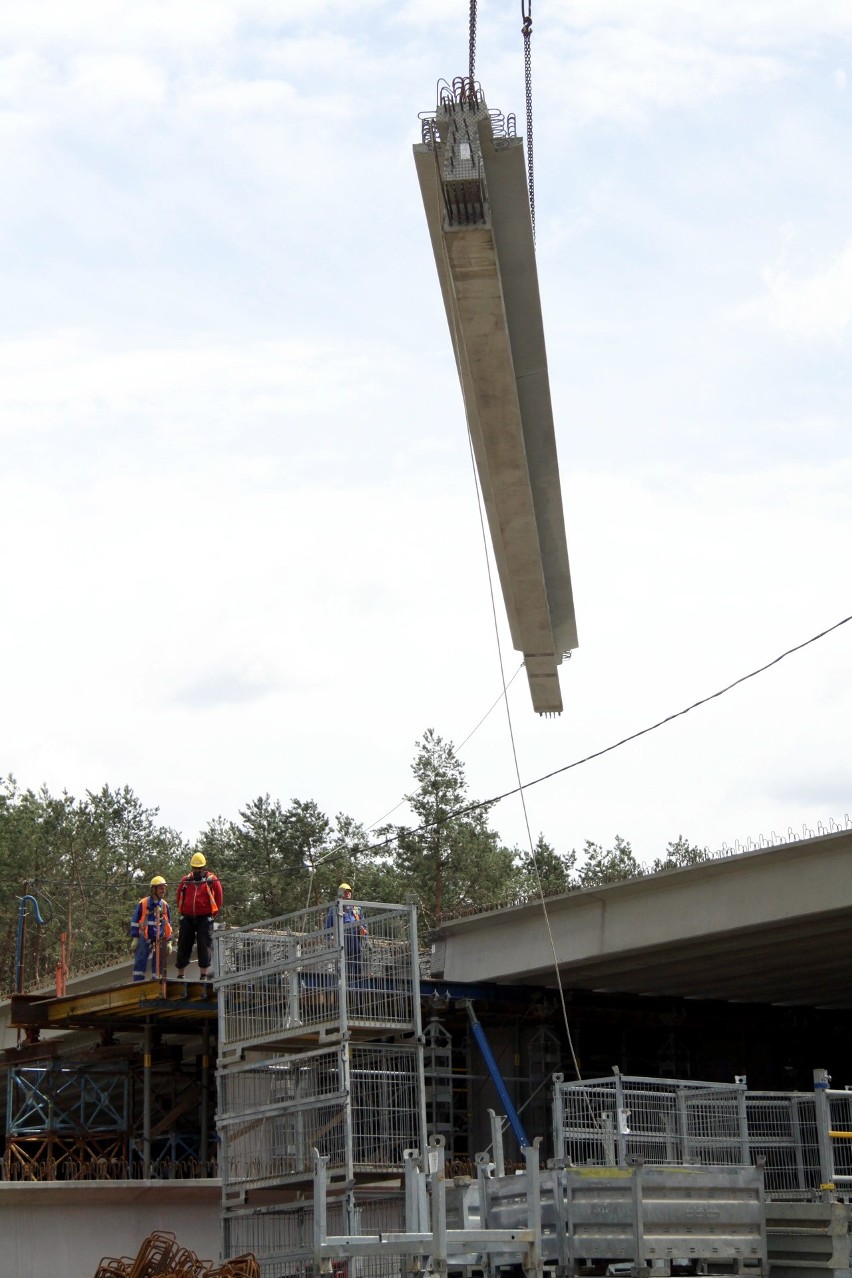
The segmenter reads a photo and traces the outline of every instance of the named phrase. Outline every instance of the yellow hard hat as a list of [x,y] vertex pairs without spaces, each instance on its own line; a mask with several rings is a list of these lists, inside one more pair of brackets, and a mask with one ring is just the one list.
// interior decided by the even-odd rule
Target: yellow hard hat
[[196,852],[191,858],[190,864],[194,868],[200,868],[206,866],[206,858],[201,852]]
[[160,875],[156,875],[151,879],[150,884],[151,888],[162,885],[166,887],[166,879]]
[[340,884],[338,888],[338,892],[349,891],[353,890],[350,884],[344,882]]

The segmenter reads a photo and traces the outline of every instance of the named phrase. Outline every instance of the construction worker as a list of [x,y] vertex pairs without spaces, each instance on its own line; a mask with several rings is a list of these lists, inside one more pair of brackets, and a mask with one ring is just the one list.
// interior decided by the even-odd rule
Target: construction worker
[[151,961],[151,976],[158,979],[165,976],[172,928],[168,902],[164,899],[167,887],[165,878],[157,874],[150,881],[150,894],[142,898],[135,908],[130,927],[133,943],[134,962],[133,969],[133,981],[138,982],[145,981],[149,957]]
[[222,907],[223,891],[221,883],[215,874],[206,869],[206,857],[197,851],[190,859],[191,871],[180,880],[177,891],[177,903],[180,916],[176,964],[178,979],[182,979],[194,945],[196,945],[200,980],[212,980],[212,945],[214,917]]
[[[344,941],[347,963],[347,975],[350,979],[357,979],[362,975],[361,966],[361,954],[363,941],[368,933],[361,908],[352,901],[352,886],[344,882],[338,886],[338,900],[342,901],[342,916],[344,931]],[[332,904],[327,911],[325,929],[331,929],[334,925],[334,919],[338,909],[337,904]]]

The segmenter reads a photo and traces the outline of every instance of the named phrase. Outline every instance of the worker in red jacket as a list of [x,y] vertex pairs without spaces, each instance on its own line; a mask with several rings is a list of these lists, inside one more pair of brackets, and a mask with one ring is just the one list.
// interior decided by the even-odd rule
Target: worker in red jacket
[[216,875],[206,869],[206,857],[197,851],[190,860],[191,871],[181,879],[177,889],[177,904],[180,917],[176,962],[177,978],[182,979],[194,945],[197,945],[197,956],[201,981],[212,980],[212,945],[214,917],[222,907],[223,895],[222,886]]

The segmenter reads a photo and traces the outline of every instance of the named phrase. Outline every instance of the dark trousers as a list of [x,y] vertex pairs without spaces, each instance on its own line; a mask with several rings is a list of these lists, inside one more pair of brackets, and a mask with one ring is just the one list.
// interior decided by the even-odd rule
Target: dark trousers
[[194,944],[197,944],[197,953],[199,968],[205,970],[209,969],[212,959],[213,917],[183,915],[180,920],[176,961],[177,970],[182,972],[189,961]]

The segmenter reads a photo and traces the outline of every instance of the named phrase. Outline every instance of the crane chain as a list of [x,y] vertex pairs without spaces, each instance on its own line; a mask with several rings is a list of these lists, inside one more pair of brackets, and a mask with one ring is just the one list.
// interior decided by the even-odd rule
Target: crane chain
[[475,79],[476,44],[477,34],[477,0],[470,0],[469,9],[469,80],[472,89]]
[[527,140],[528,186],[531,221],[534,245],[536,232],[534,173],[533,115],[532,102],[532,75],[531,52],[532,16],[532,0],[521,0],[521,9],[523,22],[522,29],[524,44]]

